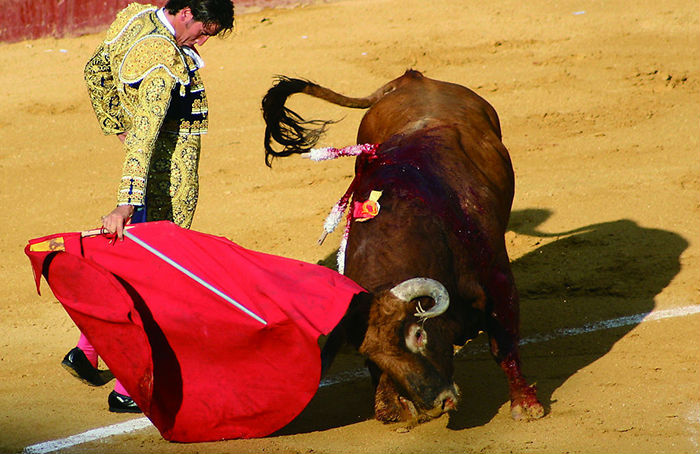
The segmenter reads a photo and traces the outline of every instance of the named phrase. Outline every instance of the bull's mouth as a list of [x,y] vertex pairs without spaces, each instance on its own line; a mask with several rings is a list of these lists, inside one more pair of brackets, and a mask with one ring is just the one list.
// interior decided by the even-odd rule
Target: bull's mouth
[[423,412],[431,418],[436,418],[445,413],[457,409],[458,397],[459,394],[456,385],[453,384],[452,389],[444,390],[435,400],[432,408]]
[[[439,417],[449,411],[456,410],[459,398],[459,389],[455,383],[444,386],[438,393],[437,389],[431,393],[426,393],[427,389],[424,388],[422,393],[416,392],[416,395],[409,397],[407,390],[400,387],[384,372],[380,378],[375,394],[375,418],[386,423],[403,421],[414,423],[425,422]],[[422,394],[433,394],[428,399],[418,397]]]

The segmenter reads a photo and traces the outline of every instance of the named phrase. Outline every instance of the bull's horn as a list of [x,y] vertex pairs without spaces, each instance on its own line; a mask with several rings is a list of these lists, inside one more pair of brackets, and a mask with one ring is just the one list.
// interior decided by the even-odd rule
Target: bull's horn
[[403,301],[408,302],[416,298],[424,296],[429,296],[435,301],[435,305],[429,310],[424,310],[419,304],[415,315],[423,320],[429,318],[438,316],[445,312],[449,306],[449,295],[445,287],[439,282],[433,279],[427,278],[411,278],[397,285],[391,289],[391,293],[396,297]]

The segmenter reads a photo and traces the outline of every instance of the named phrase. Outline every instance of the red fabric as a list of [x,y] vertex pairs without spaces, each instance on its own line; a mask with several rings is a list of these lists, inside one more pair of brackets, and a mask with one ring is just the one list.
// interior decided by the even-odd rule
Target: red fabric
[[319,334],[327,334],[342,318],[353,295],[364,290],[356,283],[329,269],[299,261],[248,250],[224,238],[180,228],[168,221],[134,225],[129,232],[194,273],[268,322],[265,326],[128,238],[113,244],[103,235],[81,238],[79,233],[67,233],[31,240],[26,249],[38,281],[42,272],[58,300],[142,410],[167,440],[189,442],[265,436],[279,429],[299,414],[316,392],[320,377],[320,354],[317,342]]

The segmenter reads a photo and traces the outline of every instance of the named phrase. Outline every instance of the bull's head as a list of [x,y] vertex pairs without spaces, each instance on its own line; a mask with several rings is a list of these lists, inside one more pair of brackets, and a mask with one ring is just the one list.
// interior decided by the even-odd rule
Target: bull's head
[[449,296],[444,286],[435,280],[424,278],[415,278],[403,282],[390,290],[377,294],[371,305],[367,330],[359,351],[368,357],[381,371],[375,398],[375,416],[381,421],[421,421],[436,417],[449,410],[456,408],[459,392],[452,380],[453,370],[452,322],[446,317],[438,317],[449,308]]

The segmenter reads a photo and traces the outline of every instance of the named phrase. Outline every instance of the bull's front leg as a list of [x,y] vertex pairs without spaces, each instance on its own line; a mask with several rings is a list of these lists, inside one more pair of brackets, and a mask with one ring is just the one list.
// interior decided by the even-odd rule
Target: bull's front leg
[[337,325],[331,332],[326,339],[321,352],[321,377],[325,377],[337,354],[345,342],[346,338],[345,327],[341,325]]
[[494,357],[503,371],[505,372],[509,385],[509,392],[511,404],[511,415],[514,420],[529,420],[541,418],[544,414],[544,408],[537,398],[535,385],[528,385],[521,371],[519,356],[516,345],[511,351],[504,355],[500,354],[501,350],[497,345],[493,345],[498,343],[495,339],[491,339],[491,350]]
[[357,349],[359,349],[365,334],[367,323],[366,315],[369,311],[369,306],[372,296],[366,292],[361,292],[353,297],[347,310],[345,315],[328,336],[321,352],[322,369],[321,376],[325,376],[341,347],[347,342],[351,344]]
[[516,420],[529,420],[541,418],[545,413],[544,408],[537,398],[535,385],[528,385],[522,373],[518,348],[519,336],[519,301],[512,274],[499,272],[493,279],[489,287],[493,308],[487,318],[487,332],[489,337],[491,354],[505,373],[509,384],[509,390],[511,405],[511,416]]

